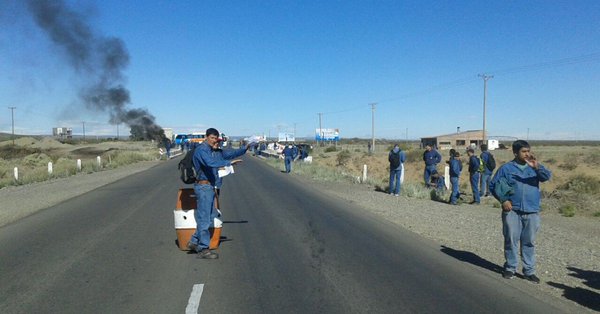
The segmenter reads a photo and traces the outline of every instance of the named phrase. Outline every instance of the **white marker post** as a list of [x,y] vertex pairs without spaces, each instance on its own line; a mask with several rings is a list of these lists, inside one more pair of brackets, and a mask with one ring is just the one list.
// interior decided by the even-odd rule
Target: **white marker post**
[[82,169],[81,159],[77,159],[77,171],[81,171]]
[[367,166],[365,163],[363,166],[363,174],[362,181],[363,183],[366,182],[367,178]]
[[14,178],[17,182],[19,178],[18,172],[18,168],[16,167],[14,167]]
[[101,163],[101,157],[99,156],[97,156],[97,162],[98,168],[101,168],[102,164]]
[[53,166],[52,162],[48,162],[48,174],[51,176],[53,173]]

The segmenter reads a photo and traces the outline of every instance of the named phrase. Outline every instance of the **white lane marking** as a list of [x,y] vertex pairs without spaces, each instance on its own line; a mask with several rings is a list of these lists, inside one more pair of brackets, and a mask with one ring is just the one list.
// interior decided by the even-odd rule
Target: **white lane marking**
[[199,308],[201,296],[203,292],[204,284],[195,284],[193,287],[186,309],[185,313],[188,314],[193,314],[200,313]]

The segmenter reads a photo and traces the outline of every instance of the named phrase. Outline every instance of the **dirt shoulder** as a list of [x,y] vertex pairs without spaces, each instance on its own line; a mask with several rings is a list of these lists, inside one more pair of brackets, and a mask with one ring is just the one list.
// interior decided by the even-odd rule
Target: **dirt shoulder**
[[0,189],[0,227],[32,214],[38,211],[52,206],[69,199],[85,193],[125,177],[157,165],[159,161],[153,161],[151,162],[140,162],[115,169],[96,172],[88,174],[83,174],[41,182],[18,186],[11,186]]

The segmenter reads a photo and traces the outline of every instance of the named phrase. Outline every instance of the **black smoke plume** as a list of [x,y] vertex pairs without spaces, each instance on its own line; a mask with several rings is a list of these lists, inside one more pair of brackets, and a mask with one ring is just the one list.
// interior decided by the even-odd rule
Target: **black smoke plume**
[[59,47],[65,52],[68,62],[87,83],[79,89],[79,97],[88,108],[109,113],[111,124],[126,123],[131,129],[131,134],[134,139],[149,139],[162,140],[165,132],[155,122],[155,117],[144,109],[127,109],[127,105],[131,103],[129,91],[124,85],[124,78],[123,71],[129,64],[129,55],[122,40],[114,37],[107,37],[95,32],[82,15],[66,6],[62,0],[27,0],[27,6],[38,26],[45,31],[53,43]]

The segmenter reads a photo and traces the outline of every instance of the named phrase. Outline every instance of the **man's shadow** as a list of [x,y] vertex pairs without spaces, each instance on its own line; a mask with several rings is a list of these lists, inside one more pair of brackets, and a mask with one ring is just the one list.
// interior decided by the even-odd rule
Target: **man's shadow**
[[[600,294],[591,290],[578,287],[571,287],[560,283],[552,282],[548,282],[547,284],[556,288],[563,289],[563,296],[568,299],[588,308],[595,311],[600,311]],[[584,270],[574,267],[567,267],[568,270],[573,271],[568,275],[585,280],[583,283],[593,289],[600,289],[600,272]]]
[[499,265],[493,263],[471,252],[465,251],[456,250],[442,245],[440,251],[460,261],[466,262],[474,265],[480,267],[496,273],[502,273],[503,268]]

